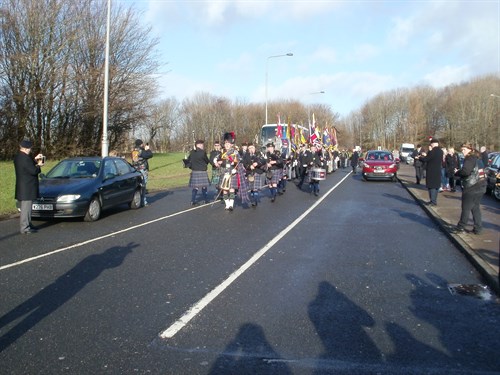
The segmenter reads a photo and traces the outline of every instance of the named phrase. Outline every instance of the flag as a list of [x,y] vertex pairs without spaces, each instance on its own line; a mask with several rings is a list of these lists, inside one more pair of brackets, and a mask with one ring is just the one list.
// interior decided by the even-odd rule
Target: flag
[[336,146],[338,142],[337,141],[337,136],[336,129],[333,125],[331,132],[331,141],[333,146]]
[[277,130],[276,137],[279,139],[281,139],[283,135],[283,131],[281,123],[280,114],[278,114]]
[[303,131],[304,130],[300,129],[300,142],[303,144],[307,144],[307,140],[303,133]]
[[309,139],[310,143],[315,144],[317,141],[317,137],[315,125],[315,116],[313,112],[312,117],[312,124],[309,125],[310,129],[310,135]]
[[332,144],[331,143],[330,135],[327,128],[325,127],[324,131],[323,132],[323,137],[322,141],[324,146],[328,147]]

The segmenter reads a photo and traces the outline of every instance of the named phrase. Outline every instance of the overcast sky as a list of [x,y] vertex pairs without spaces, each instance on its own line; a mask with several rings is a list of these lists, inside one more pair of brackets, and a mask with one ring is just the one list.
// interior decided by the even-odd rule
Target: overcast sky
[[[175,97],[180,101],[199,92],[205,92],[235,100],[265,103],[267,78],[268,100],[281,99],[298,99],[305,103],[320,103],[330,105],[333,111],[346,115],[360,107],[376,94],[396,88],[429,85],[438,88],[455,83],[460,83],[485,74],[500,74],[500,0],[442,1],[325,1],[314,0],[294,1],[258,1],[112,0],[144,11],[144,22],[153,27],[154,35],[160,38],[160,49],[163,62],[167,63],[158,79],[162,88],[162,97]],[[293,57],[269,57],[293,52]],[[274,122],[274,118],[269,113],[269,122]]]

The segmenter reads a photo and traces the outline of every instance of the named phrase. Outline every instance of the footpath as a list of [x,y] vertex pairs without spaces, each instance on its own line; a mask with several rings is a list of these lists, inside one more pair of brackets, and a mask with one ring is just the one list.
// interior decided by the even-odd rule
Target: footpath
[[424,203],[429,201],[428,191],[425,185],[425,179],[422,185],[416,185],[414,166],[401,164],[398,174],[399,180],[429,216],[439,225],[441,229],[450,239],[465,255],[481,274],[490,288],[500,295],[499,274],[500,228],[500,202],[496,201],[494,197],[484,196],[481,202],[481,209],[483,224],[483,232],[478,235],[472,233],[472,214],[469,219],[470,225],[466,232],[458,234],[452,233],[452,228],[456,226],[461,214],[461,190],[457,189],[455,193],[444,191],[439,193],[437,206],[428,206]]

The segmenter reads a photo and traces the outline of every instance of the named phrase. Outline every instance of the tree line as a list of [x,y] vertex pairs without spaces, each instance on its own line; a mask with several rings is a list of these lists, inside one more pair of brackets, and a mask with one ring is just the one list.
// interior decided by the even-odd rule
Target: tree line
[[[50,157],[62,157],[80,155],[100,155],[103,123],[104,68],[107,6],[105,0],[0,0],[0,158],[10,159],[17,149],[20,140],[29,136],[34,142],[35,148]],[[166,63],[159,60],[157,48],[158,39],[151,37],[151,29],[140,22],[141,14],[132,7],[119,3],[112,8],[110,33],[108,127],[109,148],[123,154],[129,151],[134,139],[138,137],[149,143],[155,152],[186,151],[192,147],[195,139],[205,139],[209,148],[227,131],[235,131],[238,142],[256,142],[265,118],[264,103],[249,103],[242,99],[233,99],[199,91],[180,102],[174,97],[158,100],[160,95],[155,78]],[[365,149],[380,147],[392,150],[404,142],[421,143],[431,136],[440,137],[445,145],[455,146],[467,140],[477,146],[486,145],[491,151],[500,149],[499,117],[500,101],[500,78],[492,74],[440,89],[424,86],[387,90],[370,99],[360,108],[343,118],[334,110],[335,104],[304,104],[297,100],[280,99],[268,102],[269,122],[277,122],[278,113],[283,123],[293,122],[307,126],[313,113],[319,126],[336,126],[340,148],[351,148],[358,145]]]
[[477,147],[485,146],[490,150],[500,150],[500,77],[492,74],[475,78],[469,81],[437,89],[427,86],[421,86],[392,90],[378,94],[342,121],[350,137],[348,144],[358,144],[367,149],[379,146],[388,149],[398,148],[401,143],[425,143],[430,136],[438,137],[444,146],[456,147],[465,142],[470,142]]

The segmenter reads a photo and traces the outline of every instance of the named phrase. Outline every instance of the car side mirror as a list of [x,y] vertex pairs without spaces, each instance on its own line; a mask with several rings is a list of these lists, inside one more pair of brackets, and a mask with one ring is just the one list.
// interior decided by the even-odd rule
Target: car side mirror
[[115,177],[115,174],[111,173],[107,173],[105,176],[105,180],[111,179]]
[[364,161],[364,157],[359,157],[359,161]]
[[42,173],[39,174],[40,179],[42,179],[46,178],[46,175]]
[[398,163],[400,163],[400,158],[395,158],[395,162]]

